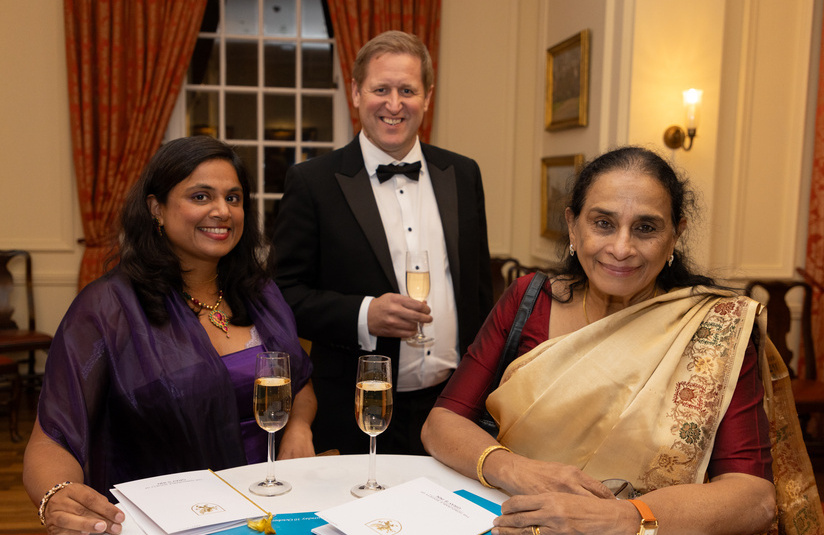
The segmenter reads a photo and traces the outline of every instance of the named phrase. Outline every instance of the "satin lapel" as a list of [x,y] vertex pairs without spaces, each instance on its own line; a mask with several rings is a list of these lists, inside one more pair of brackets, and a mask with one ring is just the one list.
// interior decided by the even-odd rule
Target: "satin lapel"
[[459,232],[457,180],[455,174],[455,167],[450,165],[443,169],[432,163],[427,159],[429,172],[442,224],[453,285],[455,291],[456,301],[460,296],[460,281]]
[[334,174],[344,195],[363,232],[367,238],[380,265],[395,292],[399,292],[398,282],[396,277],[386,236],[382,221],[366,169],[362,167],[357,173],[352,177],[341,173]]

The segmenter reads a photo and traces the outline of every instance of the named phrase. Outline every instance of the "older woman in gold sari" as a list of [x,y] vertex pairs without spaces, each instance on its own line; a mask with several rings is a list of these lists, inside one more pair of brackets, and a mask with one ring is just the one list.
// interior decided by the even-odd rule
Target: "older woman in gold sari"
[[[491,384],[503,344],[531,275],[518,280],[499,301],[426,422],[422,435],[425,447],[436,458],[460,472],[511,494],[495,522],[494,535],[569,533],[615,534],[730,533],[758,533],[769,529],[776,509],[768,419],[763,405],[771,399],[770,372],[764,352],[764,321],[758,304],[690,271],[681,242],[692,203],[689,189],[662,158],[644,148],[626,147],[604,154],[588,164],[576,179],[565,215],[569,234],[569,256],[543,287],[521,337],[519,357],[506,369],[499,386]],[[500,429],[497,440],[474,423],[485,402]],[[627,483],[609,487],[601,481],[618,479]]]

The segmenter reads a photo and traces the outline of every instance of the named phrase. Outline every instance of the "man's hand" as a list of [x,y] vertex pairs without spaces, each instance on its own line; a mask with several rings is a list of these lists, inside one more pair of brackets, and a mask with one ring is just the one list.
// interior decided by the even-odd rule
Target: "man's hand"
[[370,334],[381,337],[409,338],[415,335],[417,331],[417,323],[430,323],[434,319],[429,315],[431,311],[427,304],[403,295],[392,293],[387,293],[372,300],[369,306],[367,314],[367,321]]

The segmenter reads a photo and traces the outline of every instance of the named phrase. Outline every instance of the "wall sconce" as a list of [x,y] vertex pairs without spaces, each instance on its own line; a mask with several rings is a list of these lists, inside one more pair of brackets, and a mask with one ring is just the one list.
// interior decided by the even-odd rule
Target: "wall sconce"
[[[689,151],[692,147],[693,140],[696,134],[698,120],[703,91],[696,89],[688,89],[683,92],[683,100],[686,116],[686,120],[687,128],[686,132],[679,126],[671,126],[664,132],[664,142],[666,146],[672,149],[684,148],[685,151]],[[684,142],[689,137],[689,144],[685,146]]]

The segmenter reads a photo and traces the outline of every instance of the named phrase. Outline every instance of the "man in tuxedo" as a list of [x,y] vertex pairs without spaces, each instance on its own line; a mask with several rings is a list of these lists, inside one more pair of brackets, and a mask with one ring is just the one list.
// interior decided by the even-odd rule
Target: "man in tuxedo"
[[[381,453],[426,454],[420,440],[420,429],[431,407],[493,305],[483,188],[478,164],[468,158],[418,141],[417,132],[432,97],[434,73],[429,52],[416,36],[392,30],[375,37],[361,49],[354,64],[351,88],[354,106],[358,109],[362,130],[348,146],[290,168],[274,234],[277,262],[276,281],[294,312],[300,336],[312,341],[313,381],[319,406],[313,427],[316,452],[335,448],[344,453],[368,452],[368,438],[357,426],[354,409],[355,385],[358,356],[371,353],[392,357],[394,410],[389,428],[381,435]],[[418,302],[405,294],[406,251],[425,250],[429,252],[431,288],[427,302]],[[418,322],[424,323],[424,330],[435,342],[415,345],[406,340],[416,334]],[[385,166],[400,163],[413,165],[398,169]]]

